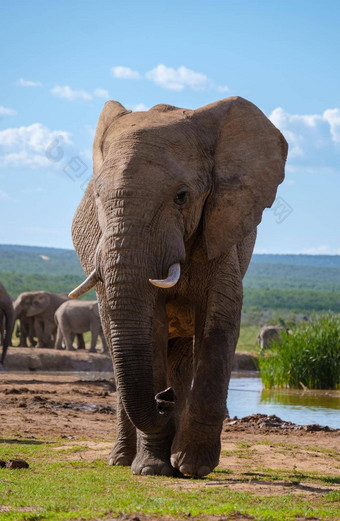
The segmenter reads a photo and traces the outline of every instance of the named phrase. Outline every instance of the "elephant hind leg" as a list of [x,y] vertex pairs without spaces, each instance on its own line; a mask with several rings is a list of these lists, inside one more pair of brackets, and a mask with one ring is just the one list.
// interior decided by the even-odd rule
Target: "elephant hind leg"
[[54,347],[56,348],[54,349],[62,349],[62,342],[63,338],[60,326],[58,326],[57,331],[56,339]]

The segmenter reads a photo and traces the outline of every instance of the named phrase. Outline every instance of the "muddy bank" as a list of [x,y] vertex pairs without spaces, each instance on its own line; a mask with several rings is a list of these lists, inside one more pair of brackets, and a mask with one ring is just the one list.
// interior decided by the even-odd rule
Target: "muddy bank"
[[[80,455],[71,453],[70,458],[99,458],[107,459],[115,439],[117,431],[116,396],[114,380],[99,379],[91,381],[68,375],[65,371],[64,375],[3,373],[0,379],[0,421],[2,442],[12,443],[16,440],[19,444],[22,438],[29,438],[31,443],[60,438],[69,440],[70,445],[83,443],[88,449]],[[244,473],[253,472],[258,467],[262,473],[264,468],[277,469],[281,471],[294,468],[298,472],[316,472],[334,477],[337,484],[340,476],[339,430],[325,428],[320,426],[304,427],[283,421],[273,416],[255,414],[248,417],[239,419],[234,418],[225,420],[221,435],[222,449],[219,468],[234,472],[228,478],[235,480],[245,487],[251,489]],[[193,487],[192,482],[188,479],[188,484]]]
[[[108,372],[112,372],[113,368],[112,363],[111,356],[100,352],[96,353],[90,353],[86,350],[69,351],[39,348],[26,348],[12,347],[8,349],[4,369],[7,371],[64,371],[78,372],[83,371]],[[251,371],[256,370],[256,365],[254,361],[254,357],[245,353],[236,353],[233,366],[233,371]]]

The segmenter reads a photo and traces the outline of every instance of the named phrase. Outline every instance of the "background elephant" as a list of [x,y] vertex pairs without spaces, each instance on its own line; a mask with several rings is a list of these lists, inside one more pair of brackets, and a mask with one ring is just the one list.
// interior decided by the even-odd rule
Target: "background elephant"
[[64,302],[57,310],[55,314],[55,321],[57,325],[57,335],[55,345],[55,349],[61,349],[62,345],[62,341],[64,338],[67,350],[73,350],[72,342],[75,334],[81,334],[91,330],[91,343],[90,352],[96,352],[96,347],[98,335],[100,335],[104,352],[108,352],[107,344],[103,332],[100,319],[97,301],[84,301],[77,300]]
[[93,161],[94,173],[75,215],[72,228],[73,242],[88,279],[69,295],[77,297],[95,285],[104,332],[112,353],[118,390],[118,440],[110,455],[110,464],[131,465],[134,474],[148,474],[205,476],[219,463],[220,435],[226,411],[226,400],[234,353],[239,333],[242,298],[242,279],[249,264],[263,210],[273,203],[278,185],[284,177],[287,143],[281,134],[258,108],[242,98],[229,98],[193,111],[160,104],[145,112],[130,112],[117,102],[107,101],[99,119],[93,145]]
[[0,283],[0,332],[2,348],[1,364],[3,364],[5,359],[6,353],[9,345],[11,345],[12,334],[14,325],[14,312],[13,307],[12,300],[10,296],[1,282]]
[[282,326],[271,326],[265,325],[260,330],[258,335],[257,340],[260,345],[261,351],[269,347],[274,341],[279,342],[281,341],[281,336],[280,336],[283,331],[288,331]]
[[54,313],[61,304],[67,300],[67,297],[59,295],[54,293],[42,291],[34,291],[30,292],[21,293],[15,301],[14,306],[15,312],[18,317],[22,316],[26,319],[34,318],[34,331],[37,338],[37,347],[53,347],[54,345],[56,332],[56,325],[54,321]]

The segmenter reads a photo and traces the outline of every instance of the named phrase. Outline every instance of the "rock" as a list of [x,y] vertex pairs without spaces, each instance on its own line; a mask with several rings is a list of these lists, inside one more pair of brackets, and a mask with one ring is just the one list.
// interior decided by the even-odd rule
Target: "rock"
[[36,370],[41,370],[43,366],[42,367],[42,363],[38,355],[32,355],[29,357],[28,364],[28,368],[33,371]]

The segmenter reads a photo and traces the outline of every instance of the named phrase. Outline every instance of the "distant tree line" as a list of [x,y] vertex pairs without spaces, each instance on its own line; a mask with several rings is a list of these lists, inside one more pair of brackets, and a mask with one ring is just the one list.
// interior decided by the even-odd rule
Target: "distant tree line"
[[[315,311],[329,311],[340,312],[340,292],[307,290],[285,289],[251,288],[246,287],[244,291],[244,308],[256,308],[276,310],[282,309],[309,313]],[[0,273],[0,280],[4,285],[12,297],[15,298],[23,291],[43,290],[59,293],[67,293],[83,281],[85,277],[72,274],[68,275],[57,275],[53,276],[44,274]],[[95,299],[95,293],[93,290],[84,297],[90,299]]]

